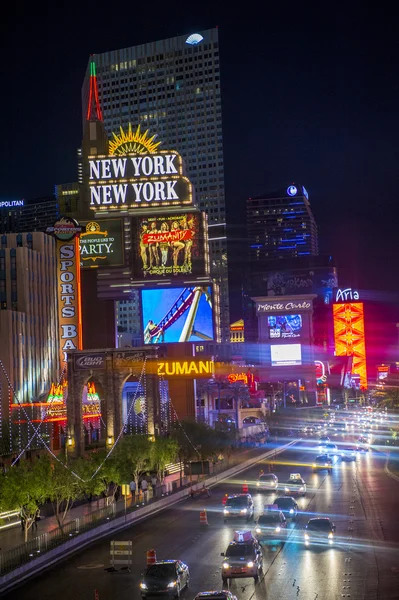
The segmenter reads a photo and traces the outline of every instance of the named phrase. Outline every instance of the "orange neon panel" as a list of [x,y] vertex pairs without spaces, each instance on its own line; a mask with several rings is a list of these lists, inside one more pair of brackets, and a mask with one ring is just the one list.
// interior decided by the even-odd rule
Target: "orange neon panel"
[[341,303],[333,305],[335,351],[337,356],[353,356],[353,360],[352,373],[360,376],[360,387],[367,390],[366,348],[365,341],[364,314],[364,307],[363,303]]

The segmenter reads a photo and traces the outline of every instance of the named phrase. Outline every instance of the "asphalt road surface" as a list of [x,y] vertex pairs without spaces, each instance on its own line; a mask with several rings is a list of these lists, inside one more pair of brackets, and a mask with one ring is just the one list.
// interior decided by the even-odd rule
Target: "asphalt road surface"
[[[310,438],[279,455],[274,470],[280,482],[287,480],[291,472],[300,472],[308,486],[306,497],[297,500],[302,512],[295,523],[290,523],[290,537],[284,547],[264,548],[263,572],[257,585],[253,579],[235,579],[230,584],[230,590],[241,600],[325,600],[347,598],[351,600],[386,600],[399,598],[399,518],[398,513],[399,483],[384,472],[385,455],[372,451],[360,455],[355,464],[338,461],[331,476],[324,472],[313,474],[311,469],[312,457],[318,453],[316,438]],[[270,504],[276,494],[259,494],[254,484],[262,467],[267,472],[268,465],[260,463],[235,480],[231,479],[215,487],[210,499],[188,499],[161,513],[91,546],[3,597],[21,600],[94,600],[97,589],[99,600],[140,600],[139,582],[145,563],[147,550],[156,549],[157,559],[182,559],[190,568],[190,588],[182,593],[182,598],[190,600],[200,591],[222,589],[221,572],[222,556],[236,529],[253,529],[253,524],[239,521],[223,524],[222,501],[223,494],[240,492],[243,481],[247,481],[255,503],[255,516],[262,512],[264,504]],[[331,517],[337,526],[335,547],[305,549],[303,542],[303,527],[312,515]],[[133,572],[107,572],[110,562],[110,543],[112,539],[133,541]],[[200,526],[200,511],[206,507],[209,526]]]

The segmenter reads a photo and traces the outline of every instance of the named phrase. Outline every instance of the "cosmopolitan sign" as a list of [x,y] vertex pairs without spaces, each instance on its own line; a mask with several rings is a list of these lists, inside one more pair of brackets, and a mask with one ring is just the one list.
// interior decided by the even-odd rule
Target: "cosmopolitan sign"
[[15,207],[24,206],[24,200],[17,200],[15,201],[0,201],[0,208],[11,208]]
[[258,302],[256,305],[256,309],[257,313],[285,312],[288,311],[297,310],[308,311],[312,310],[312,302],[308,301],[289,301],[285,302],[263,302],[265,303]]
[[188,178],[184,176],[182,157],[175,151],[160,151],[156,153],[130,155],[123,157],[97,157],[89,160],[90,207],[94,210],[103,207],[107,208],[111,207],[121,209],[155,207],[173,205],[191,205],[193,201],[193,194],[192,185]]

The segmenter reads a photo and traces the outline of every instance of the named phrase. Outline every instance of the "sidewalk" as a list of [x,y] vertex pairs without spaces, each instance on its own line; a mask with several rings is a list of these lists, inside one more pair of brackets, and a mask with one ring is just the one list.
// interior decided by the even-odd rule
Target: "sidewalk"
[[[4,552],[25,543],[24,533],[19,522],[15,526],[5,529],[0,529],[0,552]],[[72,508],[69,512],[66,518],[66,522],[74,521],[73,520],[95,512],[107,506],[107,499],[94,500],[90,503],[84,503]],[[59,527],[55,516],[49,516],[41,519],[37,524],[37,530],[34,526],[29,529],[28,536],[28,541],[40,535],[51,531]],[[258,454],[262,454],[268,449],[272,449],[273,444],[268,444],[264,446],[244,450],[235,454],[234,461],[225,461],[224,470],[227,470],[235,461],[243,462]],[[180,489],[180,472],[166,476],[165,481],[168,483],[177,482],[177,489]],[[118,510],[123,511],[125,500],[123,496],[117,501]],[[127,500],[127,508],[131,507],[132,503],[131,496]],[[149,493],[149,499],[152,499],[152,489]],[[183,476],[183,482],[187,479]],[[210,476],[213,475],[211,470]]]

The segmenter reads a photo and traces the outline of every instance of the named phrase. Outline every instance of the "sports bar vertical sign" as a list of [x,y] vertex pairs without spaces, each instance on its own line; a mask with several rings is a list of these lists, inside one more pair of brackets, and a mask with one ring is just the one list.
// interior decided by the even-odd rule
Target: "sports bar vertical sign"
[[75,220],[68,217],[63,217],[52,226],[46,230],[56,238],[57,270],[57,282],[59,325],[60,359],[62,368],[67,359],[67,351],[82,349],[82,320],[81,297],[79,234],[84,230]]

